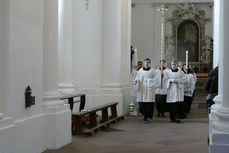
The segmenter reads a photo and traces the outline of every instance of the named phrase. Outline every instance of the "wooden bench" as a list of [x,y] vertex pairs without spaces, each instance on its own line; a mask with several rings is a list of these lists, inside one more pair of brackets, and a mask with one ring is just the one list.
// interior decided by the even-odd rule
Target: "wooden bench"
[[[64,100],[67,99],[68,101],[69,106],[70,104],[70,109],[72,113],[73,111],[74,102],[75,103],[80,103],[79,108],[79,112],[84,109],[86,100],[86,94],[84,93],[76,93],[74,94],[66,94],[61,97],[60,100]],[[74,98],[78,97],[79,97],[79,100],[74,101]],[[72,132],[73,130],[73,125],[70,126],[72,126]],[[72,124],[72,122],[70,123]]]
[[[73,110],[74,103],[80,103],[79,107],[79,111],[82,111],[80,110],[84,109],[86,100],[86,94],[84,93],[78,93],[74,94],[68,94],[64,95],[59,99],[61,100],[68,99],[68,104],[70,104],[70,108],[72,112]],[[80,97],[80,100],[74,101],[75,96],[76,97]]]
[[[89,110],[85,112],[72,113],[72,118],[75,124],[73,127],[73,135],[80,135],[85,134],[90,135],[94,132],[96,132],[98,128],[103,127],[108,127],[111,122],[115,123],[115,122],[120,120],[118,119],[124,119],[124,116],[117,116],[117,109],[116,107],[119,102],[113,102],[111,103],[105,104],[94,108]],[[81,122],[81,118],[85,116],[85,115],[89,115],[89,123],[88,128],[84,127],[83,126]],[[100,120],[98,122],[96,112],[99,112],[97,111],[102,111],[102,115]],[[111,116],[109,116],[108,111],[110,107],[111,112]]]

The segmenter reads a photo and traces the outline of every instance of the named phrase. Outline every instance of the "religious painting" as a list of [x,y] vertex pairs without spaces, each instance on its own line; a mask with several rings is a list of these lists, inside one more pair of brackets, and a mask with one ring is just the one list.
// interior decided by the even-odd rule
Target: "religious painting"
[[180,61],[185,61],[186,59],[186,52],[188,49],[189,53],[188,60],[190,62],[199,62],[199,29],[197,23],[191,20],[185,20],[179,24],[177,31],[177,60]]

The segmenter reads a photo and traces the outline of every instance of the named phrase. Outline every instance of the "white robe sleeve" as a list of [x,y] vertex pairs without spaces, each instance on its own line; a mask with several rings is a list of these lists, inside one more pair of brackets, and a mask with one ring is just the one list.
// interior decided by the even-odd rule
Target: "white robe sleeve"
[[157,84],[156,73],[156,71],[152,69],[151,70],[150,74],[148,78],[148,82],[149,88],[155,88]]
[[[157,72],[155,79],[155,88],[160,88],[161,86],[161,71],[157,71],[156,74]],[[167,87],[168,79],[169,79],[168,75],[168,71],[164,70],[163,72],[163,76],[162,85],[163,87]]]
[[140,75],[139,70],[133,82],[134,87],[136,91],[138,91],[140,86],[139,83],[140,85]]
[[130,81],[131,85],[133,85],[137,74],[137,71],[135,70],[131,73],[130,77]]
[[184,85],[186,81],[185,75],[180,69],[179,72],[180,70],[179,78],[177,80],[179,88],[182,88]]
[[195,73],[193,73],[194,79],[194,80],[195,85],[197,81],[197,77]]
[[168,69],[167,71],[163,71],[163,86],[167,86],[169,78],[169,76]]
[[186,82],[184,87],[185,95],[188,96],[192,96],[195,88],[195,79],[193,74],[188,74],[186,75],[187,81],[188,82]]
[[170,87],[170,86],[172,79],[171,80],[169,76],[171,76],[171,72],[169,72],[167,73],[168,77],[165,83],[166,88],[169,89]]
[[190,89],[192,92],[193,93],[195,89],[195,79],[193,74],[191,74],[190,81]]

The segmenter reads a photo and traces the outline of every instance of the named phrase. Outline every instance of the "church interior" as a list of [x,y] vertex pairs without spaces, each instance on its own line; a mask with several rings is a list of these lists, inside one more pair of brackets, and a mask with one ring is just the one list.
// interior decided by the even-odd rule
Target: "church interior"
[[[228,153],[229,147],[229,97],[228,93],[229,85],[229,71],[226,67],[228,63],[229,33],[228,29],[229,23],[228,12],[229,1],[223,0],[104,0],[0,0],[0,111],[0,153],[57,153],[66,152],[87,153],[91,152],[106,153],[172,152],[181,153],[185,152],[208,153]],[[142,116],[131,116],[131,109],[133,98],[131,79],[131,74],[137,67],[138,60],[143,62],[147,58],[151,58],[151,68],[158,69],[161,65],[160,60],[165,59],[167,63],[166,67],[170,70],[170,63],[175,59],[179,62],[188,65],[196,73],[195,97],[193,101],[190,114],[182,123],[170,123],[169,118],[169,112],[165,112],[165,118],[157,117],[155,107],[154,118],[146,124],[142,120]],[[215,104],[210,107],[212,112],[208,113],[206,102],[207,93],[204,87],[209,71],[219,66],[218,92],[214,100]],[[84,118],[87,122],[81,124]],[[162,5],[164,9],[162,14]]]

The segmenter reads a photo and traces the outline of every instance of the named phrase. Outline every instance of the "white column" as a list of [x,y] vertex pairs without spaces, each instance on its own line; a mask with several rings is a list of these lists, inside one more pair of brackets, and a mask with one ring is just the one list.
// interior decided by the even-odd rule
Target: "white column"
[[220,36],[220,23],[219,25],[220,21],[220,1],[214,1],[213,14],[214,12],[213,17],[213,25],[214,23],[213,30],[214,43],[213,50],[213,68],[214,68],[219,65],[219,61],[220,57],[219,59],[220,39],[221,39]]
[[229,82],[227,78],[229,77],[229,70],[227,67],[229,64],[228,57],[229,59],[229,54],[228,50],[229,46],[228,42],[229,38],[229,32],[228,28],[229,24],[229,18],[228,20],[227,15],[229,12],[228,8],[229,6],[229,1],[227,0],[221,0],[220,6],[222,21],[219,23],[223,25],[221,26],[222,32],[220,36],[222,39],[222,53],[220,56],[220,58],[221,56],[223,61],[219,72],[224,76],[220,77],[220,79],[222,79],[221,89],[223,89],[219,92],[222,92],[222,106],[217,110],[216,115],[217,119],[212,123],[212,134],[210,144],[210,153],[227,153],[229,149],[229,96],[228,92],[229,88]]
[[218,24],[221,23],[222,23],[222,14],[220,9],[221,5],[221,1],[215,1],[214,4],[214,48],[213,46],[214,50],[213,60],[214,68],[217,66],[219,66],[219,74],[218,91],[218,95],[214,98],[215,104],[210,108],[212,109],[211,111],[214,117],[214,112],[215,112],[221,107],[222,99],[222,92],[223,74],[223,52],[222,47],[223,43],[222,38],[222,24]]
[[229,32],[228,28],[229,24],[229,19],[227,15],[228,15],[229,11],[228,6],[229,8],[229,1],[227,0],[222,0],[223,2],[222,11],[223,9],[223,16],[222,20],[223,26],[222,28],[223,32],[222,36],[223,38],[223,49],[222,47],[223,52],[223,56],[221,56],[223,60],[222,66],[223,68],[221,72],[223,73],[223,91],[222,89],[223,96],[223,100],[224,100],[222,104],[224,109],[229,109],[229,96],[228,91],[229,87],[229,83],[228,79],[229,75],[229,71],[228,67],[229,63],[228,57],[229,59],[229,50],[228,52],[229,44],[228,42],[229,38]]
[[131,18],[130,14],[131,12],[130,7],[131,1],[129,0],[106,0],[108,1],[104,1],[104,5],[103,32],[103,48],[102,77],[102,82],[106,84],[120,84],[120,82],[128,82],[129,66],[130,60],[130,27],[129,25],[131,21],[130,18]]
[[121,0],[106,0],[104,1],[104,5],[103,32],[103,44],[102,48],[103,52],[102,73],[102,82],[108,84],[118,84],[120,81],[120,73],[121,53]]
[[[228,28],[229,24],[229,20],[227,17],[227,13],[229,13],[229,11],[227,8],[229,5],[229,1],[225,0],[222,0],[220,10],[221,8],[221,22],[219,22],[223,25],[219,27],[222,31],[220,36],[222,38],[220,46],[223,46],[221,47],[220,48],[220,60],[221,58],[219,67],[219,93],[222,94],[223,101],[222,102],[222,106],[219,111],[220,112],[222,113],[225,110],[229,109],[229,100],[228,102],[229,96],[228,92],[229,86],[229,82],[227,78],[228,78],[229,74],[229,70],[227,67],[229,63],[228,61],[229,55],[228,49],[229,45],[227,41],[229,40],[229,32]],[[221,116],[217,113],[218,115],[216,116]]]
[[118,106],[118,114],[126,114],[128,107],[127,107],[130,102],[130,91],[128,78],[129,74],[130,50],[130,25],[129,27],[130,21],[130,12],[131,0],[104,0],[103,3],[103,20],[102,43],[102,75],[100,88],[98,89],[98,93],[96,96],[95,101],[99,101],[101,103],[105,103],[115,101],[119,101],[120,103]]
[[59,40],[58,59],[58,66],[59,70],[58,79],[58,87],[60,92],[67,93],[71,93],[75,91],[74,88],[74,86],[72,82],[72,0],[59,0],[59,12],[58,10],[59,16],[59,28],[58,26],[59,34]]
[[6,109],[8,101],[9,94],[8,90],[9,92],[9,1],[5,0],[1,0],[3,1],[0,1],[0,24],[0,66],[0,121],[3,117],[3,111],[6,115],[8,113],[6,113],[8,109]]
[[3,113],[0,112],[0,121],[3,117]]
[[56,149],[61,147],[71,142],[71,112],[68,104],[64,104],[65,101],[59,100],[61,95],[58,91],[58,86],[57,88],[58,82],[58,0],[44,0],[44,58],[43,73],[44,71],[43,77],[44,81],[43,82],[43,89],[44,117],[45,147],[49,149]]
[[215,1],[214,4],[214,48],[213,46],[214,50],[213,60],[214,68],[218,65],[219,66],[218,87],[218,94],[214,99],[215,104],[211,106],[211,113],[209,116],[209,139],[211,144],[212,142],[212,135],[214,130],[213,127],[213,123],[218,120],[217,119],[216,113],[222,105],[222,92],[223,84],[222,86],[223,78],[223,55],[222,44],[223,46],[222,37],[222,12],[220,8],[221,6],[221,1]]
[[58,52],[58,0],[44,0],[44,58],[43,73],[44,71],[43,78],[43,95],[44,105],[51,106],[63,105],[63,101],[59,101],[60,95],[60,94],[57,87],[58,81]]

